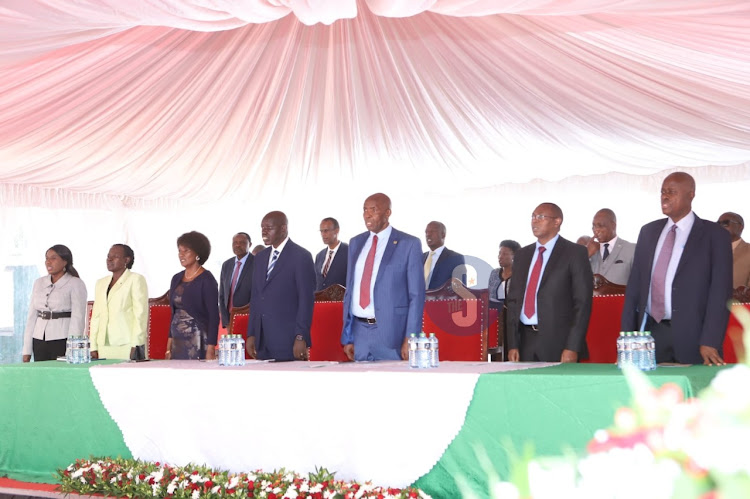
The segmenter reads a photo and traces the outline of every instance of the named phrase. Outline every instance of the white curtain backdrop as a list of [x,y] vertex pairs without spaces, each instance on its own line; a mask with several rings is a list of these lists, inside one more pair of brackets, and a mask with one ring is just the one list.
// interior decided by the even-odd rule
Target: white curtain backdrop
[[[180,233],[195,229],[207,233],[216,247],[208,266],[215,273],[230,253],[231,234],[246,230],[260,244],[259,223],[264,213],[278,208],[290,215],[290,236],[314,252],[320,247],[318,220],[331,215],[342,221],[342,240],[362,232],[361,203],[368,194],[383,190],[394,199],[393,225],[420,236],[428,220],[439,219],[448,225],[448,246],[496,264],[496,244],[506,237],[529,243],[528,215],[540,201],[558,201],[564,212],[563,236],[573,239],[590,231],[591,215],[605,205],[618,212],[620,235],[634,241],[641,224],[660,216],[656,195],[666,171],[690,170],[698,181],[696,213],[713,221],[725,210],[745,212],[750,176],[750,3],[743,0],[529,0],[242,0],[8,0],[0,5],[0,259],[7,267],[42,264],[44,251],[57,242],[69,245],[89,289],[105,274],[104,257],[112,242],[127,242],[136,249],[136,271],[146,274],[153,297],[162,294],[178,267],[174,240]],[[0,273],[0,337],[14,316],[12,271]]]

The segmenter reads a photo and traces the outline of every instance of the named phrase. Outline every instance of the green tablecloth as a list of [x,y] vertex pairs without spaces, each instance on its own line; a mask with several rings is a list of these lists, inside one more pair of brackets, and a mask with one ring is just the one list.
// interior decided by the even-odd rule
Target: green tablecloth
[[[590,364],[568,365],[480,376],[462,429],[432,470],[414,483],[435,497],[460,497],[454,477],[461,474],[480,497],[487,496],[488,479],[476,456],[476,448],[483,448],[501,478],[507,479],[511,455],[521,451],[527,442],[532,442],[537,455],[557,455],[566,448],[581,451],[597,429],[611,426],[615,409],[629,403],[630,395],[623,375],[615,366]],[[0,474],[27,481],[54,482],[55,469],[67,466],[76,458],[93,456],[132,457],[118,428],[103,406],[93,385],[86,365],[73,366],[58,362],[0,366]],[[721,368],[694,366],[685,368],[662,368],[647,374],[654,384],[677,383],[689,397],[706,386]],[[428,417],[440,418],[440,414],[427,413],[404,414],[408,420],[415,421]],[[123,379],[122,390],[143,389]]]
[[[630,393],[622,372],[615,365],[601,364],[563,364],[558,366],[499,374],[485,374],[480,377],[462,429],[436,466],[415,484],[436,497],[460,497],[454,477],[461,474],[480,497],[486,496],[488,479],[476,456],[476,448],[483,448],[501,479],[509,479],[510,456],[520,454],[527,443],[532,442],[536,455],[559,455],[566,450],[583,451],[596,430],[611,426],[616,408],[630,404]],[[687,367],[663,367],[646,374],[656,387],[671,381],[678,384],[687,396],[693,396],[707,385],[722,367],[691,366]]]

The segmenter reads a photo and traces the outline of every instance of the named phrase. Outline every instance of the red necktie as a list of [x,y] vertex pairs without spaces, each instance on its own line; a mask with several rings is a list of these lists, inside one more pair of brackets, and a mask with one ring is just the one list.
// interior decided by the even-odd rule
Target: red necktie
[[365,265],[361,281],[360,292],[360,298],[359,303],[361,308],[366,308],[370,303],[370,285],[371,283],[378,237],[374,235],[371,248],[366,258]]
[[524,307],[524,313],[527,318],[531,317],[536,313],[535,306],[537,289],[541,273],[543,258],[543,252],[547,249],[541,245],[538,250],[539,252],[538,257],[535,263],[527,286]]
[[241,264],[241,261],[238,260],[233,274],[232,281],[230,286],[229,303],[229,312],[233,307],[233,298],[234,292],[236,285]]

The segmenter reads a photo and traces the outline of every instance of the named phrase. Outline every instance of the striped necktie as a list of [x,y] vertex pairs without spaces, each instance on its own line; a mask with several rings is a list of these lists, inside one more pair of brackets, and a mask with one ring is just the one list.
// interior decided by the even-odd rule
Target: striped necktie
[[273,253],[267,272],[266,280],[268,280],[275,265],[279,255],[279,251],[274,249]]

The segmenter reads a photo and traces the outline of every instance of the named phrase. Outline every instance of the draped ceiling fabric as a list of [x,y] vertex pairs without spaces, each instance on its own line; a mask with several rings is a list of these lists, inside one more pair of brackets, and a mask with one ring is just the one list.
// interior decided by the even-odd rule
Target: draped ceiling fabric
[[64,204],[71,199],[120,200],[125,204],[250,196],[270,187],[279,190],[314,182],[357,181],[396,174],[406,182],[428,168],[433,182],[465,188],[605,173],[648,174],[675,167],[732,166],[750,161],[750,1],[737,0],[237,0],[7,0],[0,4],[0,204]]

